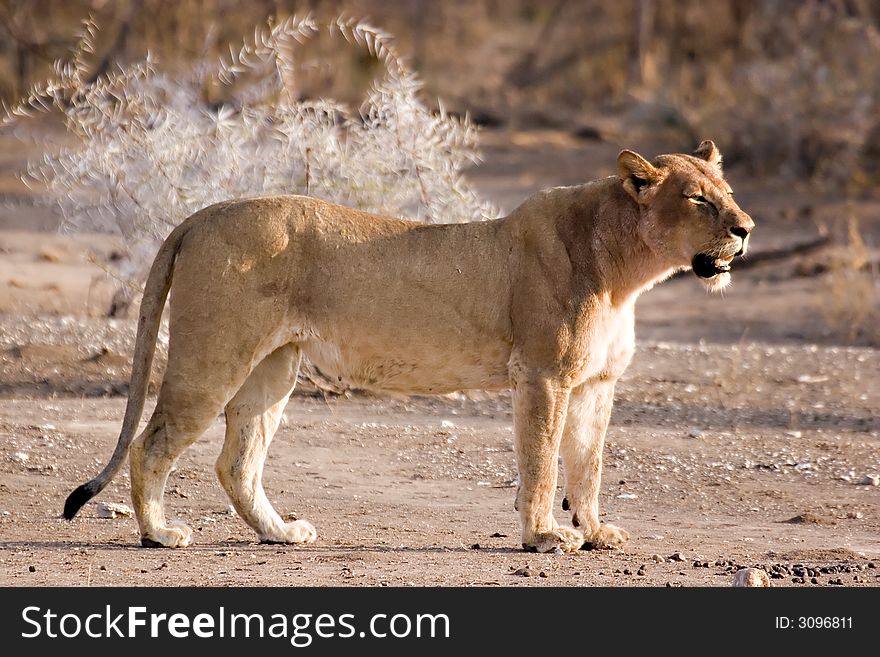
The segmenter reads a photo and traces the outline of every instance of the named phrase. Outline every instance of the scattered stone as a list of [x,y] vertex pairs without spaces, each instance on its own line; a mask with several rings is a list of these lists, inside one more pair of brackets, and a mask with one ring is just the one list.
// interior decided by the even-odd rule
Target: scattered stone
[[108,570],[107,569],[105,565],[101,565],[99,568],[99,570],[104,571]]
[[10,458],[14,462],[21,463],[25,463],[29,460],[29,456],[27,453],[19,451],[12,454]]
[[532,577],[534,574],[532,570],[528,567],[522,567],[513,571],[510,575],[525,577]]
[[5,516],[3,517],[10,516],[11,514],[11,512],[7,511],[3,511],[0,515]]
[[829,584],[834,585],[843,585],[843,580],[839,578],[835,578],[837,579],[833,579],[829,580]]
[[556,556],[564,555],[565,554],[563,550],[559,547],[554,548],[554,549],[552,553]]
[[548,576],[548,574],[544,571],[543,570],[539,572],[539,577],[543,578],[547,578]]
[[134,512],[132,508],[124,504],[115,503],[99,502],[96,506],[97,517],[105,519],[126,518],[130,518],[134,516]]
[[506,538],[507,536],[506,534],[499,532],[495,532],[489,537],[496,538]]
[[36,572],[36,567],[33,565],[29,565],[28,570],[32,573]]
[[802,374],[797,377],[797,382],[811,384],[822,383],[828,381],[829,377],[827,376]]
[[475,543],[471,545],[471,549],[473,550],[477,550],[481,549],[481,545],[479,543]]
[[676,581],[672,582],[667,581],[665,586],[668,587],[682,587],[682,586],[681,582]]
[[632,575],[632,571],[628,568],[623,570],[623,574],[626,575]]
[[235,509],[233,505],[229,504],[226,509],[225,513],[229,515],[236,515],[236,513]]
[[862,512],[858,511],[855,512],[851,511],[846,514],[846,518],[849,519],[862,519],[864,518],[864,514]]
[[792,580],[793,583],[803,584],[805,583],[805,579],[803,577],[799,576],[797,577],[793,577]]
[[685,557],[683,556],[681,552],[677,552],[667,557],[667,561],[681,562],[685,561]]
[[447,420],[442,420],[440,424],[441,431],[442,430],[449,430],[454,429],[456,425],[451,421]]
[[44,244],[39,250],[37,256],[38,259],[45,262],[58,263],[63,260],[63,253],[58,249]]
[[691,428],[688,433],[688,436],[692,438],[699,439],[704,437],[704,431],[698,428]]
[[744,568],[737,571],[734,575],[732,587],[772,587],[770,579],[765,571],[754,568]]
[[646,565],[641,565],[639,569],[636,574],[639,576],[647,576]]
[[791,431],[785,431],[784,434],[785,435],[789,437],[796,438],[801,438],[802,436],[802,431],[793,430]]
[[628,500],[637,499],[638,495],[634,493],[622,493],[617,495],[617,499],[621,499]]
[[656,563],[664,563],[666,560],[662,555],[658,554],[654,554],[651,558]]
[[835,523],[833,520],[816,515],[810,512],[805,512],[782,522],[793,524],[802,524],[825,525],[834,525]]
[[867,474],[863,479],[859,481],[859,485],[876,486],[880,486],[880,475],[874,474]]
[[817,578],[818,577],[812,577],[810,580],[811,583],[815,585],[817,585],[819,582]]

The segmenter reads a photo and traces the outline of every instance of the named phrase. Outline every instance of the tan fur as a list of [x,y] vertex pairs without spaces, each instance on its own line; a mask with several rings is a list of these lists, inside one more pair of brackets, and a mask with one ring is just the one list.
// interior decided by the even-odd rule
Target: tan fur
[[[640,293],[689,264],[697,252],[724,259],[744,250],[746,240],[731,233],[732,227],[752,228],[752,220],[732,200],[714,143],[703,142],[695,155],[664,155],[651,162],[626,150],[618,158],[619,175],[574,187],[556,188],[534,195],[507,217],[482,223],[428,225],[375,216],[305,197],[271,197],[232,201],[209,207],[190,217],[170,235],[153,267],[143,300],[129,411],[113,460],[90,486],[90,495],[100,490],[119,468],[140,415],[163,297],[171,284],[169,361],[153,415],[130,449],[132,496],[144,545],[176,547],[191,543],[190,529],[165,521],[162,498],[167,476],[175,460],[225,408],[228,429],[216,472],[239,514],[265,542],[313,542],[316,530],[306,521],[284,522],[267,501],[261,482],[264,460],[304,354],[324,373],[361,388],[424,394],[470,389],[513,389],[516,456],[521,482],[517,495],[524,547],[541,551],[623,546],[628,536],[624,530],[600,523],[598,504],[603,444],[617,379],[632,359],[634,304]],[[565,493],[577,528],[560,527],[552,514],[560,452],[566,473]],[[730,275],[723,273],[704,281],[713,290],[724,286]],[[717,212],[690,197],[710,199]]]

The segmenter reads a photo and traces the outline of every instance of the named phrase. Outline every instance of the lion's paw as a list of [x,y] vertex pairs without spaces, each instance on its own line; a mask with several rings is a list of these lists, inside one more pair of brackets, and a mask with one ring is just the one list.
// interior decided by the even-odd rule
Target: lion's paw
[[550,531],[536,533],[530,540],[524,540],[523,544],[523,548],[528,551],[539,552],[541,553],[552,552],[558,549],[564,552],[573,552],[579,549],[583,543],[583,536],[579,531],[565,527],[557,527]]
[[603,524],[594,532],[590,536],[586,536],[582,548],[586,550],[599,549],[622,549],[630,538],[629,534],[626,530],[611,524]]
[[171,521],[167,526],[154,529],[141,536],[141,544],[144,547],[155,548],[180,548],[189,546],[192,542],[192,529],[180,521]]
[[269,535],[264,535],[260,537],[261,543],[274,544],[304,544],[314,542],[317,538],[317,534],[316,530],[312,524],[305,520],[296,520],[296,521],[285,523],[282,529]]

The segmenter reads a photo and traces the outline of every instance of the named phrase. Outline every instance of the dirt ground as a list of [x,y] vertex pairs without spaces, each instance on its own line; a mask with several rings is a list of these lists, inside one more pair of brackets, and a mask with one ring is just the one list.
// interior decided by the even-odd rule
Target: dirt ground
[[[840,330],[821,310],[835,290],[827,274],[805,275],[821,251],[761,260],[761,255],[794,243],[810,244],[857,215],[868,241],[880,235],[876,201],[866,198],[854,203],[801,190],[742,181],[731,172],[741,205],[756,218],[752,265],[734,271],[734,285],[722,296],[709,297],[691,275],[670,280],[638,301],[637,357],[620,383],[607,445],[601,503],[605,520],[626,527],[633,537],[625,550],[554,556],[522,553],[513,502],[515,478],[509,396],[472,392],[443,397],[387,398],[359,394],[329,397],[307,391],[293,396],[266,465],[266,487],[279,512],[309,519],[318,529],[319,541],[306,547],[264,546],[229,508],[212,468],[224,434],[222,419],[180,460],[167,489],[168,516],[183,519],[197,531],[194,546],[178,551],[138,549],[136,523],[130,518],[100,519],[92,502],[73,523],[58,519],[66,494],[100,470],[115,444],[124,406],[133,324],[105,318],[113,288],[87,256],[118,248],[111,237],[65,237],[31,228],[26,197],[0,213],[0,339],[0,585],[276,585],[729,586],[738,566],[765,567],[777,586],[880,586],[880,487],[861,483],[880,473],[880,351],[868,346],[870,335]],[[618,144],[579,141],[562,134],[489,134],[486,139],[486,163],[471,174],[479,187],[508,209],[535,189],[611,174]],[[123,474],[94,501],[128,503],[128,477]],[[41,210],[32,215],[39,228],[51,227],[52,217]],[[16,163],[7,150],[0,167]],[[556,504],[559,521],[571,520]]]

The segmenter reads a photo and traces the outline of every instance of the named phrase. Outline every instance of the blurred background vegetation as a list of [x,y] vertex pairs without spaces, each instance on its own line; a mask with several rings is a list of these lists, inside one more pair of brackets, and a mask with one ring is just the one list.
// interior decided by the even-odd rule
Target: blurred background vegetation
[[[880,3],[869,0],[618,0],[295,0],[0,0],[0,97],[9,103],[49,74],[53,61],[68,54],[83,18],[93,15],[101,29],[94,64],[95,77],[118,64],[142,59],[149,49],[165,69],[191,66],[206,56],[220,55],[266,17],[310,13],[325,21],[342,14],[367,18],[395,35],[399,50],[425,81],[427,98],[441,97],[452,111],[467,112],[479,123],[492,126],[565,128],[587,138],[648,131],[675,144],[698,141],[706,133],[725,146],[726,163],[743,165],[751,175],[771,174],[844,186],[852,192],[872,187],[880,175],[880,73]],[[378,65],[371,57],[328,39],[307,46],[301,94],[358,100]],[[205,89],[207,98],[224,90]]]

